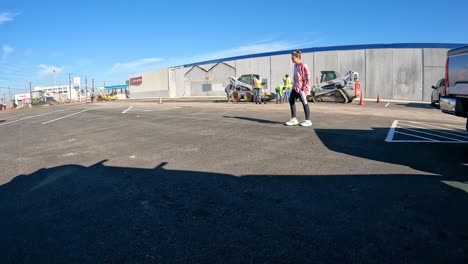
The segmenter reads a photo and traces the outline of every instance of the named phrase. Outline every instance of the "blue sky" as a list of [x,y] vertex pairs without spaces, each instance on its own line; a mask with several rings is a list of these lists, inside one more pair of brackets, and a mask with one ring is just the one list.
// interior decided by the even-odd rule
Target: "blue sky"
[[54,85],[53,69],[60,84],[68,84],[68,75],[95,78],[95,86],[124,83],[130,74],[205,60],[256,53],[297,48],[354,44],[416,42],[468,43],[468,15],[468,1],[454,0],[423,2],[394,0],[390,1],[310,1],[304,0],[272,2],[268,1],[211,1],[207,0],[189,1],[99,1],[14,0],[0,2],[0,97],[9,85],[15,92],[26,88],[30,80],[34,86]]

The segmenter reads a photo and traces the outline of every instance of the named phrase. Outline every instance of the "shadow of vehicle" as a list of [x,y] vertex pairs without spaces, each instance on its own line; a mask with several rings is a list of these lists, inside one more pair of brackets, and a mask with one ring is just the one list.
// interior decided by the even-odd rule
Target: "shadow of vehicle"
[[[460,263],[468,260],[468,193],[443,182],[455,179],[448,176],[387,174],[383,175],[247,175],[240,177],[225,174],[165,169],[165,162],[153,169],[105,166],[103,161],[91,166],[69,165],[42,169],[28,175],[20,175],[0,187],[0,257],[3,263],[136,263],[308,263],[312,262],[351,263],[376,262],[380,263],[435,262]],[[327,142],[329,133],[335,132],[318,131],[328,146],[335,150],[376,159],[393,156],[392,147],[367,154],[351,143],[350,151],[339,142]],[[401,162],[397,156],[391,161]],[[412,160],[401,163],[411,165]]]
[[411,108],[428,109],[439,109],[439,106],[431,106],[430,103],[398,103],[395,105],[399,106],[403,106]]

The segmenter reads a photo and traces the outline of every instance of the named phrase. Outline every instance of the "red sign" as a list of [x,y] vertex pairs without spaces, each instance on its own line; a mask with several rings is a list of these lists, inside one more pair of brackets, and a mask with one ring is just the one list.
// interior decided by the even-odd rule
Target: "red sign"
[[138,86],[142,84],[142,76],[140,76],[138,77],[130,78],[130,85],[134,86]]

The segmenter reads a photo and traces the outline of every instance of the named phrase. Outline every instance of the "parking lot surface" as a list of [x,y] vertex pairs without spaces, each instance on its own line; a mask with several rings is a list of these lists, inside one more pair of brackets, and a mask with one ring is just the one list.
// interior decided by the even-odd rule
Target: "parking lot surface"
[[[311,104],[313,126],[308,128],[283,126],[289,118],[289,108],[286,104],[164,103],[128,101],[121,102],[42,107],[19,111],[0,113],[0,248],[0,259],[5,263],[336,263],[468,263],[468,134],[464,129],[464,119],[446,115],[426,104],[374,103],[341,105],[327,103]],[[298,106],[298,119],[303,120],[302,108]]]

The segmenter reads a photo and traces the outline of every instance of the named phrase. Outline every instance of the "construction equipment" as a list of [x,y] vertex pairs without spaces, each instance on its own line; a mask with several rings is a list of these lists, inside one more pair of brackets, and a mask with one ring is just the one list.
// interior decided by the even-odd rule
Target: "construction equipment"
[[[253,101],[254,94],[253,89],[253,84],[254,78],[258,78],[261,77],[257,74],[245,74],[238,78],[237,79],[233,77],[229,77],[229,83],[226,88],[225,91],[229,99],[235,102],[239,102],[242,98],[245,102],[249,102]],[[262,96],[263,96],[264,100],[269,101],[275,99],[275,95],[270,93],[264,92]],[[262,85],[265,85],[265,82],[262,82]]]
[[358,80],[359,73],[351,71],[347,72],[345,75],[341,76],[337,72],[333,71],[321,71],[321,78],[320,83],[313,86],[311,90],[311,94],[312,95],[308,96],[309,101],[318,102],[351,103],[354,99],[359,97],[361,93],[360,88],[360,84]]

